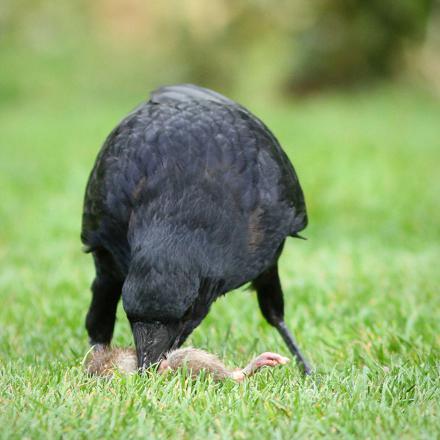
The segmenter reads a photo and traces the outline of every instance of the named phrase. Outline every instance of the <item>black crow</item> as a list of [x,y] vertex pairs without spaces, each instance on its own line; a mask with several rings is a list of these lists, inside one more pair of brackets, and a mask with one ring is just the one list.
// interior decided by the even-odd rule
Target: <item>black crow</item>
[[243,107],[216,92],[192,85],[177,85],[158,89],[152,93],[150,99],[134,110],[111,132],[100,151],[86,187],[81,238],[86,247],[93,255],[97,275],[92,285],[93,298],[85,321],[91,343],[97,348],[109,345],[113,334],[117,304],[122,294],[123,305],[133,333],[139,368],[143,369],[159,361],[165,353],[179,347],[204,318],[216,298],[251,281],[257,292],[260,308],[266,320],[278,330],[288,347],[308,374],[310,369],[284,322],[284,305],[277,264],[286,236],[296,237],[307,226],[307,214],[302,190],[293,167],[274,136],[262,122]]

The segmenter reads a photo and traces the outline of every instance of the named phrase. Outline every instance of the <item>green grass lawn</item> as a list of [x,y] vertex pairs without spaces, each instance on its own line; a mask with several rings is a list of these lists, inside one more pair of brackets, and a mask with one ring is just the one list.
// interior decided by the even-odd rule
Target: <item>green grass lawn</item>
[[[289,240],[281,260],[281,273],[286,299],[287,321],[317,372],[311,378],[303,378],[293,363],[286,368],[265,371],[243,384],[212,382],[208,376],[190,380],[182,374],[169,377],[117,377],[110,381],[86,377],[80,364],[88,348],[84,320],[90,297],[89,288],[93,275],[91,257],[82,253],[79,237],[82,198],[87,177],[101,142],[118,120],[143,98],[142,94],[65,97],[41,92],[34,100],[10,93],[0,106],[0,299],[0,437],[5,438],[266,438],[309,438],[333,436],[347,438],[438,438],[440,434],[439,398],[440,313],[440,103],[428,93],[401,85],[347,95],[328,95],[278,108],[245,101],[274,131],[294,163],[304,188],[309,211],[308,241]],[[217,353],[232,365],[242,365],[254,355],[267,350],[288,354],[277,332],[262,320],[253,291],[241,290],[220,299],[187,343]],[[121,309],[113,342],[118,345],[132,345],[131,334]]]

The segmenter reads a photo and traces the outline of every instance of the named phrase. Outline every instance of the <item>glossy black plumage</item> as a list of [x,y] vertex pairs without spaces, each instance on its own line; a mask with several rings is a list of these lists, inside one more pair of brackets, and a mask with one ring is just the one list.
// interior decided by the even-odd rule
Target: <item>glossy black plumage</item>
[[[98,280],[105,279],[121,289],[124,307],[131,323],[147,323],[151,332],[151,323],[159,323],[167,328],[169,339],[158,352],[180,344],[206,314],[216,297],[258,277],[275,266],[286,236],[294,236],[307,225],[307,217],[303,194],[293,167],[272,134],[262,122],[241,106],[217,93],[191,85],[181,85],[160,89],[152,93],[151,99],[130,113],[110,134],[100,152],[88,182],[84,205],[82,241],[94,254]],[[105,300],[101,300],[102,307],[91,307],[88,317],[88,328],[93,342],[109,343],[107,340],[97,341],[93,334],[105,314]],[[103,297],[102,288],[94,297]],[[100,339],[108,339],[108,332]]]

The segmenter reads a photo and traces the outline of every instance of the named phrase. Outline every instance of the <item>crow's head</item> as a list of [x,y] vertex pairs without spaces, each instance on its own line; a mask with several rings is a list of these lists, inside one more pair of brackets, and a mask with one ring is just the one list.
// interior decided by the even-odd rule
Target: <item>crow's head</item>
[[175,347],[183,328],[185,315],[191,308],[198,295],[200,283],[198,277],[184,270],[184,264],[171,263],[163,259],[154,262],[145,258],[136,258],[132,262],[122,290],[123,305],[131,326],[136,347],[139,367],[146,368],[155,363],[159,362],[166,352]]

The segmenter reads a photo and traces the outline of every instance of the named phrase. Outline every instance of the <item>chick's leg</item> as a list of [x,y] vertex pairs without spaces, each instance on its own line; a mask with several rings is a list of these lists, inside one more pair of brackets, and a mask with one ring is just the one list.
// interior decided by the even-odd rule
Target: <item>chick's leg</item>
[[241,381],[250,376],[254,374],[260,369],[266,366],[270,367],[274,367],[278,365],[284,365],[288,363],[289,359],[276,353],[266,352],[261,354],[252,360],[244,369],[235,371],[232,374],[232,378],[237,381]]

